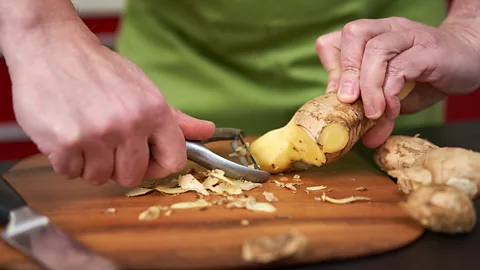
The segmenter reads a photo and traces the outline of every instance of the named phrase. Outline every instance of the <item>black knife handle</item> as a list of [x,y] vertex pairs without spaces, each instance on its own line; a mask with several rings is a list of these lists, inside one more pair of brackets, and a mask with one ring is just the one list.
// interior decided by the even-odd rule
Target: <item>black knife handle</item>
[[9,221],[9,216],[11,211],[26,205],[25,201],[21,196],[7,181],[7,180],[0,176],[0,224],[6,225]]

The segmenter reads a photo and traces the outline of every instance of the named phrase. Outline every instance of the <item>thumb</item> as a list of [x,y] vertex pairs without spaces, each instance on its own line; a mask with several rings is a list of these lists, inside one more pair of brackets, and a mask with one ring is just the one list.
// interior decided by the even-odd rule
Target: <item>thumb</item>
[[212,121],[201,120],[188,115],[175,108],[170,106],[171,111],[178,125],[182,131],[186,139],[193,140],[204,140],[209,138],[214,135],[215,129],[215,125]]

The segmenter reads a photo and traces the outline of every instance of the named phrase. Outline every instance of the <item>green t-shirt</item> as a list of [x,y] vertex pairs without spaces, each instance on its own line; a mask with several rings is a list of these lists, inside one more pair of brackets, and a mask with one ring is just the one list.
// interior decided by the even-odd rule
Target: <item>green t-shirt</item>
[[[341,29],[348,22],[363,18],[381,18],[393,16],[404,17],[434,26],[439,25],[446,15],[446,0],[232,0],[132,0],[127,3],[117,42],[117,50],[138,65],[161,90],[170,104],[195,117],[214,121],[216,125],[241,128],[249,135],[256,135],[285,125],[299,107],[309,100],[324,93],[328,75],[319,61],[315,48],[315,41],[320,35]],[[439,104],[414,115],[398,117],[397,127],[437,124],[443,123],[443,103]]]

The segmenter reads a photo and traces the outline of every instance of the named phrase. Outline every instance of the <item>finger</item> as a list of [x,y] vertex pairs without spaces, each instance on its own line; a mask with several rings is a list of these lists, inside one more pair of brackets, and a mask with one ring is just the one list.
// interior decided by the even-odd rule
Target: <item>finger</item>
[[392,132],[394,127],[394,120],[389,119],[385,117],[382,117],[377,124],[367,131],[362,138],[362,141],[365,146],[369,148],[377,148],[385,142]]
[[424,58],[420,55],[418,55],[419,47],[412,47],[399,54],[387,64],[386,74],[384,78],[383,89],[386,103],[385,112],[386,117],[390,119],[395,119],[400,113],[401,105],[400,100],[397,96],[405,85],[408,80],[415,79],[424,72],[422,63],[426,63],[424,61],[420,61],[418,66],[412,66],[409,62],[417,61],[413,57],[417,57]]
[[341,31],[337,31],[322,36],[317,39],[316,44],[316,50],[319,58],[323,66],[328,74],[328,79],[326,93],[334,93],[338,90],[341,72],[340,55]]
[[415,87],[410,94],[405,99],[401,101],[401,109],[400,113],[405,114],[409,114],[418,112],[435,104],[444,99],[447,95],[440,91],[439,91],[427,83],[416,83]]
[[62,175],[68,179],[72,179],[80,177],[82,174],[84,163],[84,159],[83,154],[81,150],[77,148],[71,148],[67,149],[62,149],[56,152],[49,154],[49,159],[55,172]]
[[169,108],[166,106],[162,121],[150,138],[150,145],[151,159],[146,173],[146,177],[161,178],[166,176],[172,173],[177,172],[184,168],[187,162],[186,148],[185,139],[181,129],[177,124]]
[[118,146],[115,152],[115,171],[112,178],[122,186],[131,187],[139,184],[144,176],[148,166],[150,155],[148,141],[148,137],[138,136],[130,139]]
[[[394,119],[400,112],[401,108],[400,103],[412,107],[408,110],[418,110],[431,105],[445,96],[438,91],[436,91],[430,86],[425,84],[417,83],[415,88],[404,102],[400,102],[397,96],[402,90],[405,85],[406,81],[413,80],[421,80],[425,79],[430,80],[431,75],[435,69],[436,63],[436,58],[431,51],[427,51],[423,46],[414,46],[409,49],[401,53],[390,61],[387,68],[384,85],[384,91],[388,106],[386,112],[387,117]],[[402,38],[406,37],[407,33],[397,33]],[[415,102],[411,105],[408,105],[412,102]]]
[[214,135],[215,129],[215,124],[212,122],[195,118],[188,115],[173,107],[170,107],[171,111],[185,138],[192,140],[204,140],[209,138]]
[[[390,92],[384,93],[385,76],[387,75],[387,70],[388,62],[396,56],[406,50],[410,49],[414,43],[414,35],[408,32],[403,32],[402,34],[396,33],[384,33],[372,39],[367,43],[361,68],[360,81],[361,94],[366,116],[371,119],[378,119],[383,115],[388,102],[389,108],[389,116],[398,115],[399,107],[398,99],[396,96],[400,91],[397,93]],[[391,65],[389,70],[392,70]]]
[[85,181],[93,185],[102,185],[106,183],[111,177],[114,171],[114,149],[109,147],[102,143],[90,142],[85,144],[84,152],[85,162],[84,170],[82,176]]
[[383,33],[390,32],[392,29],[391,19],[380,19],[376,20],[370,19],[362,19],[349,23],[343,28],[341,38],[341,57],[342,71],[338,96],[342,102],[350,103],[356,101],[360,95],[360,88],[361,90],[360,79],[361,75],[360,73],[366,45],[369,40]]

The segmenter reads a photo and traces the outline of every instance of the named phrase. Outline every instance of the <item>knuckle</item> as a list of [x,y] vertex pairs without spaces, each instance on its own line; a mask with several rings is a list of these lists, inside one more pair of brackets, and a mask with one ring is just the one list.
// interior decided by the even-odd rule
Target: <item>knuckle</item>
[[341,73],[340,70],[336,69],[332,70],[329,70],[328,77],[328,84],[332,84],[331,86],[335,85],[333,84],[338,84],[338,81],[339,83],[341,77]]
[[91,124],[89,129],[86,130],[85,135],[86,136],[93,139],[102,139],[109,135],[114,127],[114,125],[109,121],[105,119],[101,119],[96,121]]
[[167,103],[166,100],[160,92],[155,92],[155,94],[149,97],[148,102],[147,108],[151,110],[158,110],[158,108],[165,107],[166,107]]
[[344,38],[348,40],[352,39],[355,37],[365,35],[368,30],[367,23],[368,25],[368,20],[366,19],[361,19],[345,24],[345,25],[342,30],[342,38]]
[[136,132],[137,130],[143,126],[149,123],[144,119],[146,114],[142,114],[141,110],[137,109],[135,110],[131,110],[127,112],[119,112],[117,117],[119,118],[115,121],[117,123],[119,135],[126,137],[131,134]]
[[170,111],[175,115],[176,114],[182,114],[183,112],[179,109],[175,107],[171,106],[173,107],[169,107]]
[[342,63],[343,71],[355,73],[360,73],[360,68],[358,63],[357,62],[352,56],[348,55],[344,55],[342,58]]
[[[123,186],[131,187],[137,185],[141,182],[144,175],[144,174],[121,171],[117,171],[117,173],[114,173],[112,177],[113,180]],[[144,173],[146,173],[147,167],[145,167],[145,169]]]
[[124,141],[126,137],[132,133],[125,132],[125,127],[121,127],[123,126],[117,122],[115,126],[112,122],[112,124],[100,124],[92,126],[84,133],[82,140],[82,144],[88,147],[102,147],[106,146],[108,147],[112,147],[119,144]]
[[91,122],[88,129],[86,129],[84,136],[89,139],[104,141],[105,140],[116,139],[123,139],[131,134],[139,124],[138,114],[134,112],[125,110],[121,111],[116,110],[114,113],[110,113]]
[[140,113],[147,115],[150,115],[156,118],[164,115],[169,112],[170,109],[165,99],[161,95],[157,95],[155,96],[150,98],[143,108],[143,112]]
[[403,77],[402,72],[402,68],[399,68],[401,67],[395,65],[395,63],[392,63],[387,69],[386,73],[386,77],[395,78],[399,78]]
[[82,138],[82,137],[81,133],[76,131],[77,130],[72,130],[68,132],[58,132],[56,135],[57,142],[60,149],[64,151],[68,151],[73,148],[77,147],[81,144]]
[[92,171],[92,173],[85,175],[82,176],[83,179],[87,182],[93,185],[95,185],[97,186],[105,184],[110,179],[108,170],[105,168],[97,168],[96,170]]
[[406,18],[397,16],[391,16],[387,18],[389,20],[394,23],[398,25],[406,25],[412,22],[412,21]]
[[177,158],[166,160],[163,162],[162,166],[169,174],[178,172],[185,168],[186,164],[187,166],[187,161],[186,157],[184,158]]
[[69,178],[73,176],[67,169],[65,166],[62,166],[55,161],[51,161],[52,167],[55,173],[69,177]]
[[390,61],[387,67],[386,73],[386,77],[391,78],[400,79],[404,77],[405,70],[409,68],[411,62],[407,60],[392,59],[394,60]]
[[321,51],[323,50],[330,45],[332,41],[331,39],[332,39],[330,34],[325,34],[327,35],[323,35],[317,38],[316,42],[316,46],[317,50]]
[[99,182],[98,180],[98,176],[93,176],[96,174],[84,174],[83,176],[82,174],[82,179],[87,182],[90,183],[94,183]]

